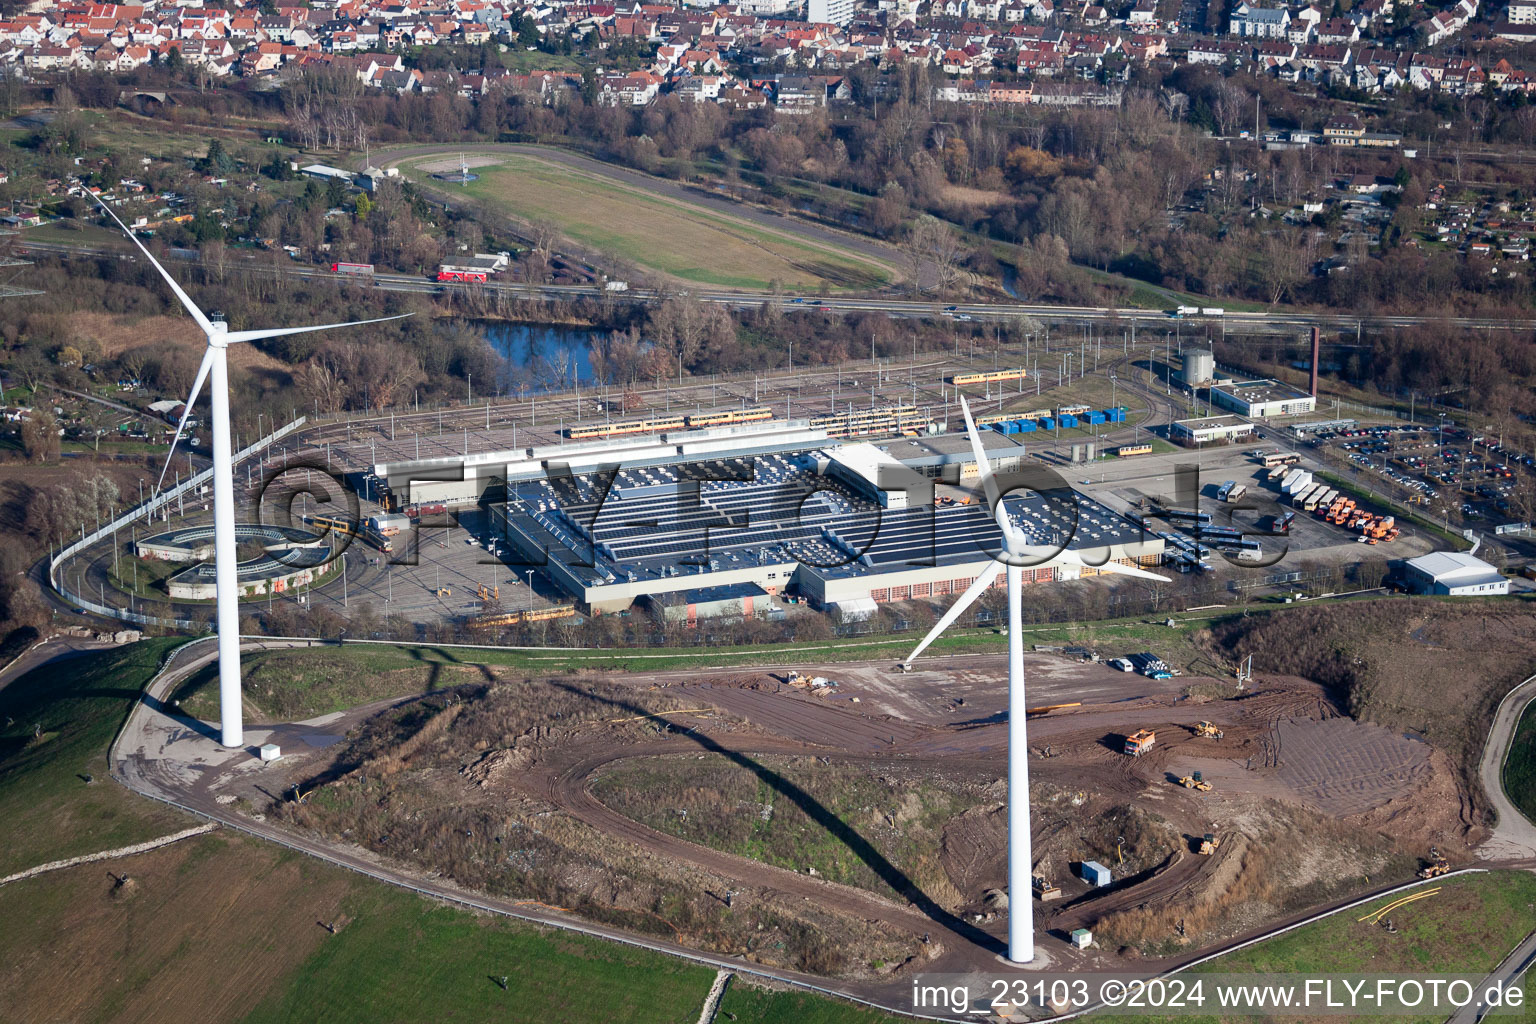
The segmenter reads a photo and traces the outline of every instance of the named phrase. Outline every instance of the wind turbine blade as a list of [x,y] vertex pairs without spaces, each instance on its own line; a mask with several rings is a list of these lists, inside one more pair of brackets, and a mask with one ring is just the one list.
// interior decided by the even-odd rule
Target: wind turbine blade
[[985,450],[966,399],[962,395],[960,402],[968,436],[990,509],[997,515],[998,491]]
[[167,283],[175,295],[206,335],[212,334],[214,329],[211,323],[176,281],[133,233],[123,223],[113,210],[98,196],[87,189],[86,191],[123,231],[141,251]]
[[158,493],[174,456],[176,445],[191,414],[193,406],[209,374],[214,356],[214,350],[210,347],[205,350],[205,354],[199,368],[172,441],[165,465],[154,489],[153,495]]
[[1005,567],[1003,562],[994,560],[979,574],[968,589],[948,609],[905,661],[908,666],[975,601],[992,583],[998,574]]
[[228,332],[223,336],[226,343],[246,342],[301,333],[321,331],[347,327],[379,323],[405,318],[415,315],[408,313],[388,317],[358,321],[313,326]]
[[1161,582],[1171,582],[1170,578],[1138,567],[1129,566],[1115,562],[1108,562],[1103,565],[1093,567],[1102,572]]

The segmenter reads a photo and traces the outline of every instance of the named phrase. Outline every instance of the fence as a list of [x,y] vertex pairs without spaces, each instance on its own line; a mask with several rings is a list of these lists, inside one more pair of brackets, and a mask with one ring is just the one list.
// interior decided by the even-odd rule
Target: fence
[[[154,616],[93,601],[68,589],[67,582],[57,570],[69,558],[107,537],[115,537],[119,530],[132,524],[140,518],[150,519],[156,510],[201,486],[212,477],[211,466],[141,504],[136,506],[90,533],[85,533],[83,527],[81,539],[66,546],[50,557],[48,565],[48,584],[66,600],[78,607],[96,614],[138,624],[174,629],[200,629],[204,624],[192,619]],[[299,417],[234,454],[231,461],[234,466],[301,428],[308,420],[304,415]]]

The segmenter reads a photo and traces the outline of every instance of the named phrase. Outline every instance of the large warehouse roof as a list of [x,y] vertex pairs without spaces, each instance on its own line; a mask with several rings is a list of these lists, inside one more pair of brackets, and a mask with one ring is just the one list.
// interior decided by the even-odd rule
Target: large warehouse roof
[[1468,553],[1436,551],[1408,560],[1408,565],[1419,572],[1443,584],[1458,586],[1467,586],[1482,583],[1497,582],[1503,579],[1494,566]]

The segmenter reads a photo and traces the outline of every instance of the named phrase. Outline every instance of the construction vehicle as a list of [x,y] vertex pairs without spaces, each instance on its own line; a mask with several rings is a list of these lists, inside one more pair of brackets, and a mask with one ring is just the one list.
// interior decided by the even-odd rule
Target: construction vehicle
[[440,598],[451,597],[453,592],[451,587],[440,587],[437,588],[436,594]]
[[1062,893],[1060,887],[1054,884],[1043,875],[1037,874],[1032,877],[1033,889],[1036,898],[1042,902],[1046,902],[1062,898]]
[[1213,785],[1203,780],[1201,771],[1196,771],[1189,775],[1183,776],[1178,781],[1181,786],[1201,792],[1208,792],[1213,790]]
[[1416,874],[1419,879],[1431,879],[1447,874],[1451,868],[1445,858],[1436,847],[1431,846],[1428,859]]
[[1155,743],[1155,732],[1151,730],[1141,729],[1125,737],[1124,751],[1127,755],[1138,757],[1151,751]]
[[499,599],[499,585],[487,586],[480,583],[477,590],[477,598],[483,602],[487,602]]
[[1196,737],[1203,738],[1209,738],[1219,740],[1223,738],[1224,732],[1208,721],[1200,721],[1195,724],[1193,732]]
[[1213,833],[1207,833],[1202,838],[1197,848],[1197,854],[1208,856],[1214,853],[1221,846],[1221,839]]

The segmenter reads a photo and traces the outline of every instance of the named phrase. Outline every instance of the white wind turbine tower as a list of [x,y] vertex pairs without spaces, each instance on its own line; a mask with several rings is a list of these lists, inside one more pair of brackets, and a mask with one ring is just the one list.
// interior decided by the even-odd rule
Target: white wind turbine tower
[[[1077,552],[1062,548],[1029,544],[1008,515],[967,403],[960,399],[969,438],[989,506],[1002,534],[1004,551],[980,573],[968,589],[950,607],[902,665],[906,668],[989,587],[1006,565],[1009,610],[1008,643],[1009,662],[1008,849],[1008,960],[1026,964],[1034,959],[1032,868],[1025,686],[1023,660],[1021,567],[1051,563],[1081,567],[1088,565]],[[1166,582],[1167,577],[1107,560],[1097,570]]]
[[205,380],[210,380],[217,620],[222,745],[236,748],[243,744],[239,649],[238,595],[232,458],[227,365],[227,345],[299,333],[382,322],[411,314],[361,321],[316,326],[231,332],[223,321],[211,321],[100,197],[93,194],[100,206],[140,249],[207,337],[207,347],[173,438],[170,454],[154,490],[158,493],[180,437]]

